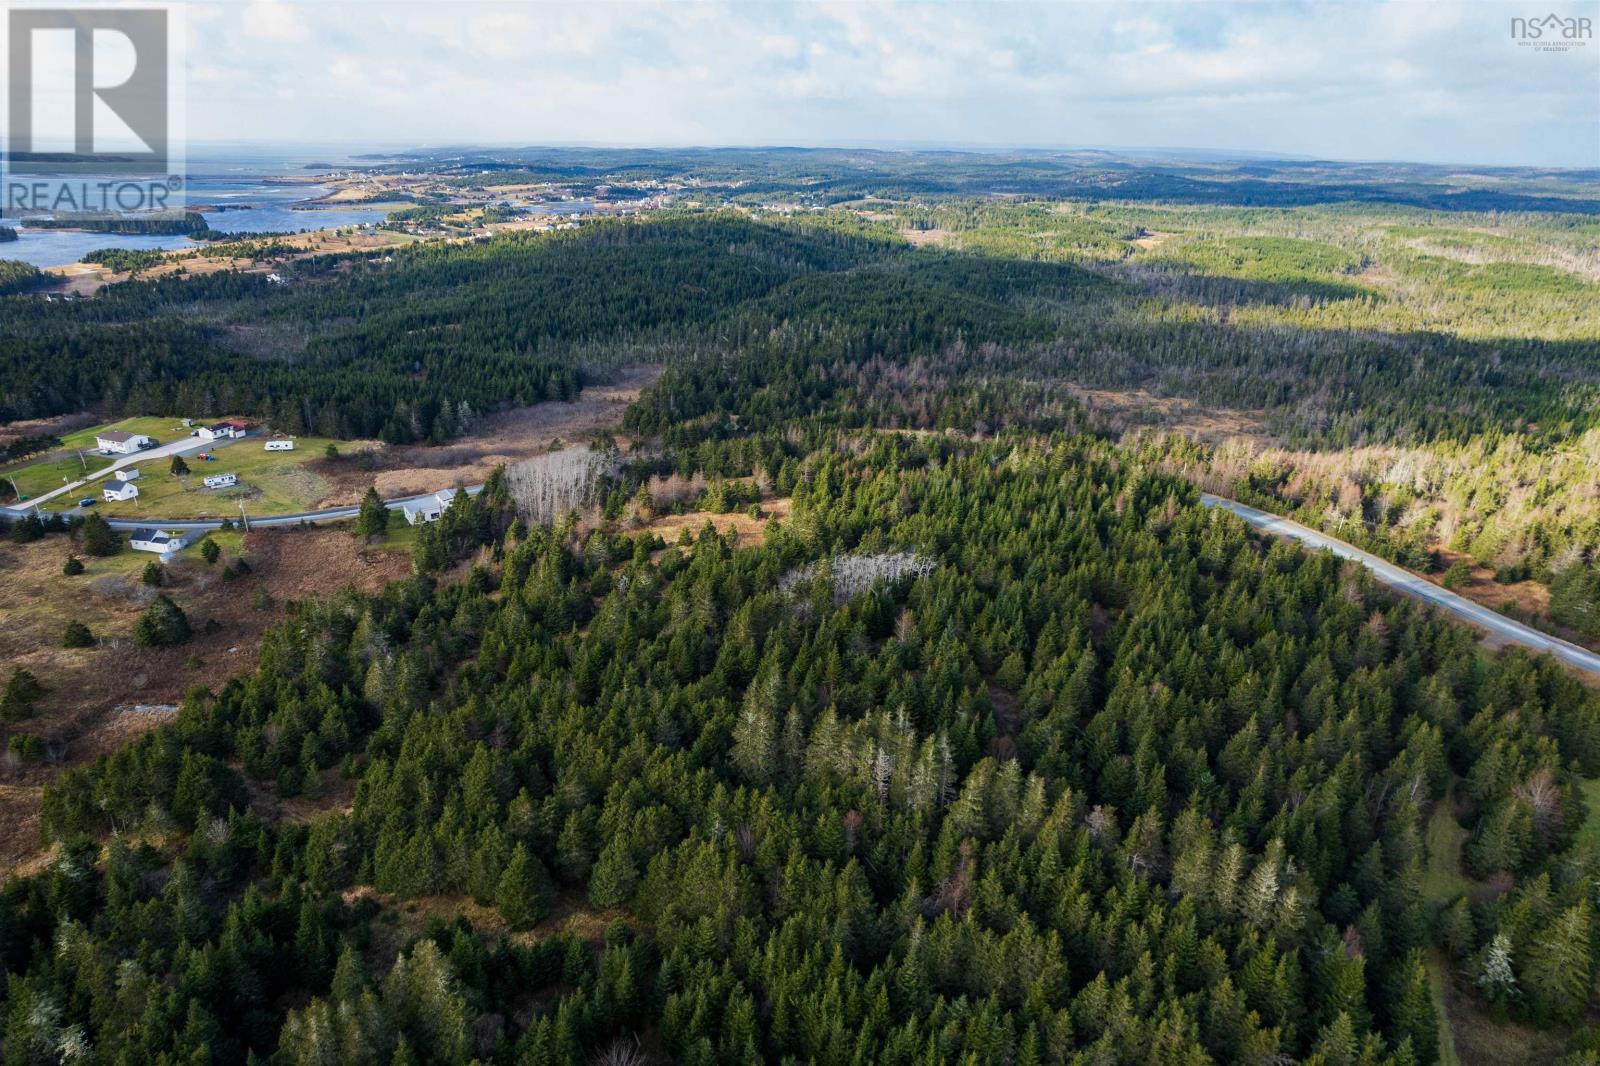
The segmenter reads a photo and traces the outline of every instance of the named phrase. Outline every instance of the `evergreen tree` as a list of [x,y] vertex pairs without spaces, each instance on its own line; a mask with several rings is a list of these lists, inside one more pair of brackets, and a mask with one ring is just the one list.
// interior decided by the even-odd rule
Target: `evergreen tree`
[[62,645],[65,649],[93,647],[95,641],[93,635],[87,626],[80,621],[74,620],[68,622],[65,628]]
[[88,554],[98,557],[112,556],[120,552],[123,546],[123,540],[108,524],[105,518],[98,511],[89,515],[82,528],[82,533],[84,548]]
[[369,487],[362,500],[355,524],[355,535],[371,540],[384,536],[388,528],[391,513],[385,506],[374,488]]
[[165,593],[158,595],[136,622],[134,630],[134,642],[140,646],[159,647],[175,645],[188,640],[191,634],[191,628],[185,612]]
[[0,694],[0,721],[13,722],[32,717],[35,704],[45,691],[35,674],[17,665],[13,670]]
[[1409,1040],[1418,1061],[1428,1063],[1436,1061],[1438,1044],[1438,1022],[1426,968],[1420,951],[1413,951],[1402,966],[1396,981],[1392,1002],[1393,1028],[1397,1038]]
[[548,872],[538,858],[529,852],[525,845],[519,843],[513,851],[511,859],[499,880],[495,895],[497,910],[512,929],[524,929],[536,924],[547,911],[549,903],[550,885]]
[[1591,940],[1594,935],[1593,911],[1586,897],[1563,911],[1530,942],[1523,971],[1523,984],[1531,1007],[1537,1017],[1567,1022],[1575,1021],[1589,1003],[1594,987],[1594,979]]

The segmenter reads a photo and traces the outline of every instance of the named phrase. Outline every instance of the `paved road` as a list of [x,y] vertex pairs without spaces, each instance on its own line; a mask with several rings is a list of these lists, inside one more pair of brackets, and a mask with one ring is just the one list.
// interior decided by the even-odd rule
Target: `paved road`
[[[200,520],[166,519],[155,517],[136,518],[110,517],[106,522],[112,529],[126,531],[144,528],[157,528],[167,530],[207,531],[220,528],[224,520],[237,521],[230,517]],[[359,506],[346,506],[281,515],[249,517],[250,527],[294,525],[305,522],[336,521],[355,517],[359,512]],[[405,504],[430,497],[436,493],[424,493],[385,501],[385,506],[392,510],[401,509]],[[23,517],[34,502],[29,500],[29,506],[21,508],[0,508],[0,514],[12,519]],[[470,495],[481,493],[483,486],[477,485],[464,489]],[[77,513],[78,509],[74,508],[59,513],[66,515]]]
[[1548,652],[1564,663],[1593,675],[1600,676],[1600,655],[1530,627],[1436,585],[1389,562],[1338,539],[1301,524],[1234,501],[1202,493],[1202,504],[1229,510],[1254,527],[1268,533],[1295,539],[1316,548],[1329,550],[1339,557],[1357,562],[1372,572],[1383,584],[1442,609],[1489,632],[1493,636],[1540,653]]
[[81,488],[91,482],[108,476],[116,470],[132,465],[179,454],[186,454],[223,446],[233,442],[227,438],[221,441],[203,440],[197,437],[186,436],[166,444],[120,457],[102,469],[88,474],[82,479],[49,491],[27,501],[24,508],[7,508],[6,511],[36,509],[42,503]]

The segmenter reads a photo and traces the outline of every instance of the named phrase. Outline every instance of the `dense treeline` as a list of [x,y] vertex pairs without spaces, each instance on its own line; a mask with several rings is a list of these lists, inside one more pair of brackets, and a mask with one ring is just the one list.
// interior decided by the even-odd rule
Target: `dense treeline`
[[775,196],[813,204],[835,204],[864,199],[904,200],[1001,194],[1123,201],[1287,207],[1333,203],[1396,204],[1436,210],[1600,213],[1600,198],[1593,193],[1594,171],[1501,168],[1476,172],[1473,184],[1464,188],[1457,169],[1423,164],[1270,160],[1208,162],[1155,158],[1109,158],[1104,151],[1047,151],[991,152],[741,148],[657,150],[647,154],[629,149],[579,148],[530,148],[408,153],[378,169],[437,169],[463,187],[492,190],[496,185],[557,181],[573,191],[619,198],[640,194],[630,183],[687,182],[753,204]]
[[[86,306],[12,300],[0,328],[8,355],[0,417],[34,417],[97,404],[117,413],[253,413],[290,432],[409,441],[446,441],[471,422],[471,414],[575,394],[582,385],[627,362],[801,359],[826,377],[855,373],[872,359],[908,368],[946,362],[951,348],[1002,347],[970,384],[993,395],[970,414],[993,426],[1011,419],[1010,396],[1073,384],[1154,392],[1265,412],[1267,428],[1287,441],[1325,446],[1467,438],[1489,426],[1511,433],[1533,424],[1549,440],[1580,433],[1596,423],[1595,339],[1476,338],[1419,328],[1415,317],[1345,279],[1362,260],[1329,245],[1277,237],[1187,243],[1182,258],[1120,266],[1116,283],[1082,269],[1104,241],[1126,242],[1140,228],[1066,215],[1047,255],[1009,255],[1026,230],[1057,217],[1023,206],[1008,224],[989,209],[972,214],[968,252],[913,251],[875,225],[759,223],[728,215],[608,223],[547,237],[516,235],[467,246],[430,245],[397,254],[395,263],[332,259],[299,264],[291,287],[235,274],[115,286]],[[1369,308],[1356,323],[1340,326],[1345,308]],[[777,334],[799,351],[773,352]],[[1391,317],[1405,333],[1378,328]]]
[[29,218],[29,227],[43,229],[70,229],[90,232],[123,235],[184,235],[201,238],[211,231],[203,215],[192,210],[179,213],[146,217],[126,217],[119,215],[86,215],[64,214],[51,217]]
[[[574,396],[584,380],[632,358],[635,344],[693,326],[697,332],[735,309],[809,273],[844,270],[886,255],[884,247],[828,230],[775,231],[729,218],[649,226],[617,224],[550,238],[507,237],[486,246],[417,249],[392,267],[342,263],[313,264],[331,276],[286,292],[255,277],[227,274],[114,287],[84,310],[18,300],[0,325],[0,341],[14,357],[7,363],[3,417],[34,417],[98,402],[118,411],[156,412],[245,410],[262,415],[287,430],[394,440],[445,440],[457,432],[461,404],[480,411]],[[265,344],[259,358],[241,358],[239,347]],[[931,282],[912,295],[942,297],[945,291]],[[892,292],[902,282],[890,276],[883,285]]]
[[17,261],[0,259],[0,296],[26,292],[38,286],[43,279],[42,274],[31,265]]
[[[962,443],[944,436],[832,435],[818,426],[808,442],[776,432],[693,448],[707,473],[763,471],[794,511],[755,548],[706,532],[677,550],[620,526],[508,527],[505,481],[456,501],[418,550],[419,575],[380,594],[303,605],[264,641],[256,673],[187,700],[175,722],[49,788],[41,821],[65,847],[51,871],[0,890],[0,957],[7,969],[4,1042],[9,1060],[222,1061],[580,1063],[637,1038],[684,1062],[1434,1062],[1438,1031],[1423,953],[1447,951],[1493,1008],[1545,1024],[1581,1014],[1599,964],[1592,908],[1600,857],[1576,836],[1586,814],[1578,778],[1600,773],[1600,699],[1547,660],[1480,655],[1472,634],[1389,597],[1335,559],[1256,540],[1232,517],[1197,506],[1193,489],[1089,438]],[[562,905],[612,922],[603,938],[510,940],[458,922],[396,939],[389,900],[468,896],[520,930]],[[1425,895],[1425,827],[1455,793],[1471,873],[1517,886],[1502,895]],[[300,825],[261,821],[251,791],[317,798],[352,778],[355,796]],[[473,559],[467,579],[443,584],[428,574]],[[81,840],[117,832],[103,864]]]

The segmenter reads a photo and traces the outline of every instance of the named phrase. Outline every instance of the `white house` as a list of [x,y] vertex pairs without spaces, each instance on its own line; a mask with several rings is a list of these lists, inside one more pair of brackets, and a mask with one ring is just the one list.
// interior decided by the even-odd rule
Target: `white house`
[[114,480],[107,483],[103,490],[103,495],[106,500],[116,502],[131,500],[139,495],[138,486],[129,481]]
[[206,440],[213,440],[223,438],[235,438],[247,436],[250,424],[236,420],[224,420],[213,425],[200,428],[196,433],[200,438]]
[[229,487],[238,483],[238,474],[229,472],[205,477],[203,481],[204,487],[213,489]]
[[128,482],[138,479],[141,475],[140,469],[131,467],[114,471],[114,476],[117,481]]
[[447,489],[429,496],[405,502],[401,508],[408,523],[412,525],[437,521],[451,502],[458,490],[454,489]]
[[272,440],[266,442],[264,446],[264,451],[273,451],[278,452],[293,451],[295,447],[294,441],[290,440]]
[[154,445],[155,441],[148,436],[117,430],[109,430],[96,435],[96,447],[103,452],[122,454],[132,454]]
[[146,528],[139,528],[131,536],[130,544],[133,549],[153,552],[164,557],[180,550],[188,544],[188,534],[180,531],[169,531]]

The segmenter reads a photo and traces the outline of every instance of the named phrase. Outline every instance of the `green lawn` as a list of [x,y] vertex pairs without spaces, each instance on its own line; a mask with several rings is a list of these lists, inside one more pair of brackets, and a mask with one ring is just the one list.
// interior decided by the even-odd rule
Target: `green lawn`
[[1442,950],[1434,949],[1427,954],[1426,963],[1433,1003],[1437,1017],[1439,1050],[1438,1055],[1438,1066],[1460,1066],[1460,1060],[1456,1047],[1454,1030],[1450,1020],[1446,992],[1450,978],[1450,962]]
[[[216,458],[208,462],[192,454],[184,457],[191,473],[178,478],[170,474],[170,457],[138,464],[140,495],[132,501],[103,503],[107,514],[122,517],[178,518],[237,517],[241,501],[249,515],[285,514],[311,509],[329,493],[327,480],[305,468],[306,461],[322,457],[329,442],[347,450],[353,443],[314,437],[295,438],[296,449],[291,452],[265,452],[265,438],[253,437],[218,445],[207,452]],[[231,488],[214,490],[203,488],[204,477],[230,472],[239,475],[239,484]]]
[[397,510],[391,510],[390,519],[385,536],[381,543],[382,548],[409,552],[413,549],[420,527],[411,525],[405,521],[403,514]]
[[190,434],[191,430],[183,426],[180,418],[160,416],[141,416],[130,418],[77,431],[62,438],[64,446],[68,448],[94,449],[96,435],[112,430],[118,430],[150,436],[159,444],[166,444]]
[[1469,890],[1469,883],[1461,869],[1461,851],[1469,833],[1457,823],[1450,794],[1435,804],[1426,830],[1427,864],[1423,874],[1422,887],[1425,896],[1429,901],[1440,904],[1447,903]]
[[[0,474],[11,482],[19,496],[31,498],[60,487],[65,483],[83,479],[86,467],[89,474],[105,468],[110,461],[98,456],[86,455],[81,459],[75,454],[63,458],[11,467]],[[11,486],[0,489],[0,496],[10,496]]]
[[[149,416],[129,418],[80,430],[64,436],[62,448],[55,449],[42,461],[28,460],[0,469],[0,476],[11,480],[20,496],[32,498],[107,468],[119,457],[107,457],[94,452],[96,436],[113,429],[151,436],[159,444],[166,444],[190,434],[178,418]],[[0,487],[0,497],[9,496],[10,486]],[[80,495],[92,495],[87,490]],[[91,493],[99,498],[99,491]]]

